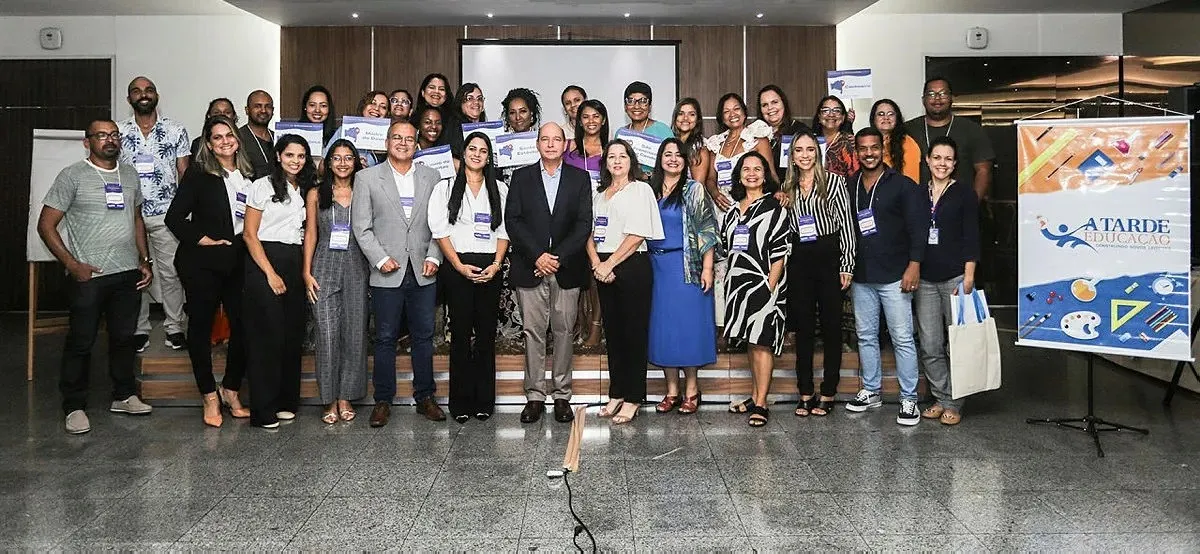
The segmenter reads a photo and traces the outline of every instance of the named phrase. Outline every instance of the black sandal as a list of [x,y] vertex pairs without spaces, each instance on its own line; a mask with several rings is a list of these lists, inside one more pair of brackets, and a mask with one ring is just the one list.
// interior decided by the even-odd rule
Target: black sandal
[[816,405],[812,408],[821,410],[825,413],[818,413],[811,410],[809,411],[813,416],[820,417],[824,417],[833,413],[834,405],[834,400],[819,400],[814,396],[813,400],[817,400]]
[[748,424],[752,427],[764,427],[768,422],[769,416],[769,412],[765,407],[754,405],[748,410],[751,414],[748,420]]
[[731,403],[729,407],[729,413],[745,413],[752,412],[755,404],[752,398],[748,398],[741,402]]
[[[812,409],[816,406],[817,402],[816,395],[806,400],[803,399],[799,401],[793,414],[798,417],[807,417],[812,414]],[[802,409],[804,413],[800,413]]]

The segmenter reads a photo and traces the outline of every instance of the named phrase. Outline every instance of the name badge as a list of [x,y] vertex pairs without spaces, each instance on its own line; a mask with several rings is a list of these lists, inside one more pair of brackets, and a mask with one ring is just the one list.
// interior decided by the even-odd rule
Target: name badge
[[589,175],[592,183],[593,189],[594,190],[598,189],[600,184],[601,175],[599,170],[588,170]]
[[153,177],[154,169],[154,158],[147,154],[137,154],[134,158],[134,166],[136,171],[141,179],[149,179]]
[[329,246],[330,250],[348,250],[349,243],[351,232],[351,227],[349,223],[334,223],[331,227],[331,232]]
[[414,197],[401,197],[401,203],[405,217],[407,218],[411,218],[413,206],[414,206]]
[[859,223],[860,234],[863,236],[869,236],[877,233],[876,223],[873,214],[873,209],[868,208],[860,211],[857,214],[857,219]]
[[478,240],[490,240],[491,236],[491,231],[490,227],[491,221],[491,217],[490,213],[474,213],[474,237]]
[[597,216],[594,221],[593,238],[594,242],[598,244],[604,242],[606,235],[608,220],[607,216]]
[[931,226],[929,230],[928,241],[928,245],[939,245],[939,229],[935,226]]
[[732,242],[732,249],[735,251],[744,252],[749,250],[750,236],[750,231],[748,225],[740,224],[735,227]]
[[244,219],[245,213],[247,195],[242,192],[235,193],[234,214],[239,219]]
[[105,201],[108,209],[119,210],[123,210],[125,206],[122,188],[120,182],[116,183],[105,183],[104,187],[105,193]]
[[818,237],[815,217],[810,215],[801,215],[797,217],[798,229],[798,233],[800,242],[811,242],[817,240]]
[[732,183],[732,179],[733,161],[722,161],[716,163],[717,175],[717,183],[719,187],[730,187]]

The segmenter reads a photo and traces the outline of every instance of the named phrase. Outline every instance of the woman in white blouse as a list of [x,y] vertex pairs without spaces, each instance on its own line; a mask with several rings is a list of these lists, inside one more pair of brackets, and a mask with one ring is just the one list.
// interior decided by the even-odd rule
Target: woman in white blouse
[[294,135],[285,135],[278,139],[275,149],[278,161],[272,174],[253,182],[248,190],[244,223],[244,238],[249,258],[246,268],[244,288],[245,326],[253,331],[253,338],[247,349],[251,424],[268,429],[277,428],[280,420],[293,420],[299,407],[301,354],[307,316],[304,281],[302,277],[303,254],[301,247],[306,215],[302,190],[315,186],[315,170],[306,140]]
[[632,147],[625,141],[616,138],[606,146],[599,188],[593,199],[593,228],[587,251],[598,285],[609,370],[609,400],[600,413],[600,417],[612,417],[614,425],[626,423],[634,418],[646,394],[651,296],[653,274],[646,241],[665,238],[657,201],[652,188],[645,181]]
[[509,244],[502,211],[508,190],[505,184],[497,181],[491,142],[483,132],[472,132],[464,141],[463,162],[454,180],[438,182],[430,197],[428,218],[432,234],[445,258],[444,268],[440,274],[444,284],[451,335],[450,356],[449,409],[456,422],[463,424],[473,415],[481,421],[488,419],[493,412],[495,399],[495,337],[502,281],[499,275]]

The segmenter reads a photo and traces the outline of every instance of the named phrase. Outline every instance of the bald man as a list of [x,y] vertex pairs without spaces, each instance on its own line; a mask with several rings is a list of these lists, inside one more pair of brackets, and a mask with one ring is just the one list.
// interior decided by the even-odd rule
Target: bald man
[[165,214],[173,199],[180,179],[187,169],[190,155],[190,142],[184,126],[160,114],[158,110],[159,95],[155,84],[143,75],[132,79],[127,88],[127,100],[133,111],[133,116],[118,123],[121,136],[121,162],[131,165],[136,169],[143,198],[142,209],[154,277],[152,285],[143,295],[134,342],[136,352],[144,352],[148,346],[151,329],[148,310],[153,297],[162,303],[165,315],[164,328],[166,336],[164,345],[177,351],[186,347],[186,318],[183,308],[185,297],[173,262],[178,242],[165,223]]
[[246,102],[245,111],[247,122],[238,131],[240,141],[253,167],[254,172],[253,180],[269,175],[274,165],[275,160],[273,151],[274,135],[269,126],[275,111],[273,99],[269,93],[263,90],[255,90],[248,95]]
[[[585,248],[591,230],[592,202],[591,182],[588,173],[562,162],[566,135],[557,123],[550,122],[539,127],[537,147],[541,158],[538,163],[516,170],[512,176],[504,215],[512,249],[509,279],[516,289],[523,320],[527,364],[524,383],[527,403],[520,417],[523,423],[536,423],[542,416],[547,397],[553,398],[555,421],[568,422],[574,420],[570,405],[572,379],[573,331],[576,319],[579,293],[590,284],[590,270]],[[546,335],[548,326],[553,335],[554,354],[551,386],[547,386],[545,378]]]

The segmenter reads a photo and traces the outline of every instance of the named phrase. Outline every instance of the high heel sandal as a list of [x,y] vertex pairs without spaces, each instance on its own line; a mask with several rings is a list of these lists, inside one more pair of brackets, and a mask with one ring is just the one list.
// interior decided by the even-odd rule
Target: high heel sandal
[[[217,394],[221,405],[229,410],[232,417],[239,419],[250,418],[250,410],[242,406],[238,396],[238,392],[227,389],[222,386],[218,386]],[[232,407],[235,401],[238,407]],[[230,398],[234,399],[231,402]]]
[[219,400],[216,393],[210,393],[203,396],[203,421],[205,425],[217,428],[221,427],[223,422]]
[[815,396],[805,399],[801,399],[798,403],[794,411],[794,415],[798,417],[807,417],[814,414],[811,412],[817,403]]
[[658,403],[655,408],[657,413],[669,413],[681,405],[681,397],[677,395],[664,396],[663,400]]
[[[612,425],[622,425],[631,422],[637,415],[641,407],[635,404],[630,404],[634,406],[634,410],[630,416],[626,416],[616,413],[612,416]],[[623,401],[622,406],[622,410],[625,404]]]
[[769,415],[769,411],[765,407],[754,405],[750,410],[750,414],[748,421],[749,426],[754,427],[763,427],[768,423]]
[[[824,417],[832,413],[834,408],[834,401],[821,399],[817,400],[817,396],[813,398],[817,401],[816,405],[811,407],[810,412],[813,416],[820,417]],[[820,412],[816,411],[820,409]]]
[[624,401],[622,400],[615,404],[610,411],[607,405],[601,408],[599,412],[598,416],[602,418],[611,418],[619,412],[624,405]]
[[698,391],[697,394],[693,396],[686,397],[683,401],[679,408],[678,413],[682,415],[688,415],[696,413],[698,410],[699,405],[701,401],[701,395]]

